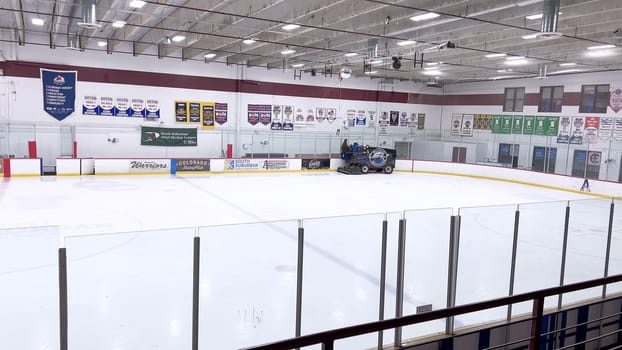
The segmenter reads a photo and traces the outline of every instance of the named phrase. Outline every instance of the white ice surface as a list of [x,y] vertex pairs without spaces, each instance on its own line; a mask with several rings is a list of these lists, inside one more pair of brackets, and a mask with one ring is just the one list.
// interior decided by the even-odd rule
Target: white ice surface
[[[389,223],[385,318],[392,317],[395,309],[397,225],[404,209],[407,220],[404,313],[413,313],[418,305],[432,304],[434,309],[445,307],[449,216],[460,208],[462,219],[457,304],[507,295],[514,211],[521,203],[521,229],[517,265],[517,292],[555,285],[559,280],[559,258],[566,200],[572,203],[566,282],[597,277],[602,270],[609,202],[574,193],[465,177],[399,173],[352,176],[330,173],[305,174],[244,174],[177,177],[145,176],[16,178],[0,182],[0,228],[19,227],[23,230],[0,230],[0,287],[0,307],[0,329],[8,330],[11,337],[0,336],[0,349],[58,349],[58,321],[55,259],[58,236],[67,238],[70,338],[71,348],[100,350],[169,349],[188,348],[191,334],[191,265],[192,241],[197,225],[201,243],[201,270],[200,349],[232,349],[294,336],[297,219],[305,218],[305,260],[303,274],[302,334],[371,321],[378,319],[381,222],[387,212]],[[492,310],[485,313],[456,317],[457,327],[502,317],[505,311]],[[375,335],[337,341],[337,349],[359,349],[375,345]],[[622,240],[617,229],[612,244],[612,273],[622,273]],[[403,329],[406,338],[444,329],[442,321]],[[161,231],[104,235],[91,234],[151,230]],[[393,332],[385,332],[385,343],[392,342]],[[49,224],[53,228],[25,229]]]

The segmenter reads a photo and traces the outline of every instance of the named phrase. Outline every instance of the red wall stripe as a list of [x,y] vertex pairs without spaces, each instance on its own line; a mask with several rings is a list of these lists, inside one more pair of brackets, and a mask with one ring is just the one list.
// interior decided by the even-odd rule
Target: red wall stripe
[[[248,80],[243,80],[162,73],[74,66],[47,64],[33,62],[13,61],[0,62],[5,76],[40,78],[40,68],[62,70],[76,70],[80,81],[121,84],[222,91],[315,98],[401,103],[436,105],[503,106],[504,94],[433,95],[428,94],[397,92],[388,92],[347,88],[322,87]],[[580,92],[565,92],[562,103],[566,106],[578,106],[580,101]],[[539,106],[539,93],[526,93],[524,106]]]

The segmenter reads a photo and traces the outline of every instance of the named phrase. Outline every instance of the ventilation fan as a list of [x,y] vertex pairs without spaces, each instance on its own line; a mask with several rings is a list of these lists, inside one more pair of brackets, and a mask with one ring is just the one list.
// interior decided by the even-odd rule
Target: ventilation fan
[[352,74],[352,70],[350,68],[344,67],[340,69],[340,76],[342,79],[346,79],[350,78]]

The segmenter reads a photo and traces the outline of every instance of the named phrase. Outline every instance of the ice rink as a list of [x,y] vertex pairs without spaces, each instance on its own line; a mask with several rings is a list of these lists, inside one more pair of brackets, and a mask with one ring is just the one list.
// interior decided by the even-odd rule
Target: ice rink
[[[9,336],[0,336],[0,349],[58,349],[57,248],[64,241],[68,255],[69,333],[70,349],[116,350],[189,348],[191,339],[192,261],[192,237],[201,236],[200,349],[233,349],[294,336],[298,218],[305,228],[302,322],[302,334],[378,320],[381,226],[386,216],[389,225],[385,319],[395,315],[397,227],[400,217],[407,219],[404,314],[414,313],[417,306],[431,304],[435,310],[446,304],[448,239],[450,215],[460,213],[462,220],[458,276],[457,305],[507,295],[515,210],[521,210],[515,293],[558,285],[565,207],[571,205],[566,282],[602,277],[611,199],[511,183],[455,176],[401,173],[352,176],[333,173],[298,173],[294,174],[251,174],[184,176],[51,177],[6,179],[0,183],[0,306],[0,326]],[[622,273],[622,219],[616,215],[609,274]],[[456,318],[457,327],[505,317],[505,308]],[[375,346],[375,334],[337,342],[336,349],[361,349]],[[404,329],[404,339],[444,329],[441,321]],[[600,294],[597,290],[563,297],[565,302]],[[530,305],[516,305],[515,315],[530,310]],[[385,343],[392,343],[392,332],[385,332]],[[557,300],[547,300],[547,306],[555,305]]]

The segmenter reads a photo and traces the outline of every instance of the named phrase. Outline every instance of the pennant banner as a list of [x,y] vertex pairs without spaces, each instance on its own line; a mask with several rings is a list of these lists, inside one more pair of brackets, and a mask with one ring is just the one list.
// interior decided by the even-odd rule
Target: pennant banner
[[42,69],[40,71],[43,88],[43,105],[45,112],[60,121],[72,114],[75,110],[76,85],[77,75],[77,71],[57,71]]

